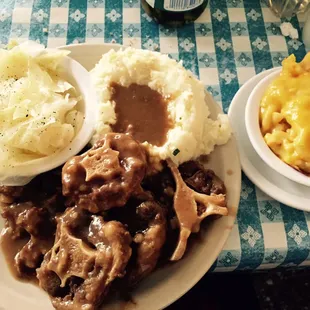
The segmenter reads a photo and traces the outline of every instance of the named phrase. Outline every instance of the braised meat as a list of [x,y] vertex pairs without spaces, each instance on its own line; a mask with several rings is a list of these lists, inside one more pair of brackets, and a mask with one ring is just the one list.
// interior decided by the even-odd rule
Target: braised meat
[[195,161],[191,161],[184,163],[178,168],[180,172],[183,179],[188,186],[194,190],[200,193],[208,195],[213,194],[226,194],[226,189],[224,183],[215,175],[214,171],[210,170],[211,169],[206,169],[197,162]]
[[53,224],[50,219],[49,212],[45,209],[36,207],[30,202],[26,203],[21,203],[16,205],[12,205],[7,207],[3,207],[2,216],[7,222],[8,229],[5,234],[9,234],[12,240],[24,239],[29,239],[16,255],[14,261],[14,267],[16,268],[18,276],[23,277],[24,273],[29,273],[31,269],[34,272],[36,268],[40,266],[44,255],[51,247],[53,244],[53,236],[48,235],[54,228]]
[[77,207],[67,209],[63,216],[59,216],[55,243],[52,249],[46,254],[43,262],[40,268],[37,272],[40,286],[51,295],[53,304],[56,309],[86,309],[91,310],[100,305],[110,285],[115,278],[123,276],[126,265],[131,255],[131,238],[129,233],[121,222],[113,221],[105,222],[101,216],[90,215],[87,211],[81,210]]
[[142,185],[144,189],[153,193],[154,197],[162,204],[169,208],[173,205],[173,198],[175,190],[175,182],[171,173],[170,169],[164,163],[162,171],[160,173],[152,174],[148,176],[143,180]]
[[167,209],[155,201],[151,196],[150,200],[147,194],[144,198],[148,200],[140,200],[136,198],[131,198],[124,208],[114,208],[107,213],[107,218],[110,220],[116,220],[125,224],[133,239],[132,245],[133,254],[126,269],[126,275],[121,285],[126,289],[134,286],[151,272],[156,266],[166,240],[167,228]]
[[110,209],[114,207],[120,207],[124,206],[132,194],[140,188],[140,184],[145,175],[147,165],[146,160],[146,155],[143,147],[130,136],[125,134],[121,134],[109,133],[96,143],[92,149],[80,156],[76,156],[65,164],[62,174],[63,188],[63,194],[69,197],[71,204],[77,204],[82,208],[94,213]]
[[134,241],[137,245],[136,251],[136,259],[128,274],[128,282],[129,286],[133,286],[136,284],[153,271],[157,264],[163,246],[166,240],[166,235],[167,227],[165,211],[161,206],[154,201],[147,201],[140,204],[136,209],[136,214],[138,221],[142,222],[142,229],[136,232],[134,237]]
[[15,199],[21,196],[22,192],[24,187],[10,186],[0,186],[0,204],[4,203],[5,204],[9,204],[13,202],[14,202]]
[[185,252],[188,238],[192,232],[198,232],[200,228],[200,224],[203,219],[212,214],[227,215],[228,213],[226,206],[226,200],[225,195],[221,194],[217,195],[212,193],[209,195],[199,193],[193,190],[186,185],[176,165],[170,159],[167,161],[176,183],[176,189],[174,197],[174,209],[176,213],[180,229],[179,240],[176,248],[171,258],[172,261],[176,261],[181,259]]
[[206,170],[199,163],[192,161],[182,164],[179,168],[170,160],[163,164],[163,169],[155,174],[149,173],[157,169],[148,164],[145,148],[129,135],[111,133],[106,135],[89,150],[69,160],[62,169],[57,169],[37,177],[27,185],[22,187],[12,187],[0,186],[0,200],[1,214],[5,221],[5,228],[1,242],[6,238],[8,247],[13,243],[11,262],[18,276],[25,279],[31,275],[39,281],[39,285],[50,295],[54,308],[61,310],[93,310],[98,309],[113,284],[123,292],[127,292],[148,275],[160,264],[169,260],[175,261],[181,259],[184,254],[190,234],[198,232],[202,220],[212,214],[227,215],[225,186],[212,170]]
[[27,278],[35,275],[35,271],[40,265],[46,252],[48,252],[53,244],[56,227],[55,217],[58,212],[63,210],[64,204],[61,193],[61,187],[60,174],[55,171],[51,171],[36,178],[26,186],[20,187],[15,187],[1,186],[0,189],[1,203],[0,201],[1,214],[5,221],[5,228],[3,238],[11,242],[10,246],[15,252],[9,263],[18,277]]

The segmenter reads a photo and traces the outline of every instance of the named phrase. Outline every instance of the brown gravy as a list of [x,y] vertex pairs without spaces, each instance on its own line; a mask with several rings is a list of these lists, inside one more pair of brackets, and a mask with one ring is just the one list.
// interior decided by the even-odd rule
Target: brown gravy
[[118,84],[115,83],[111,84],[112,90],[112,99],[116,104],[115,109],[117,117],[116,123],[112,127],[113,132],[125,133],[129,133],[137,140],[142,143],[146,141],[155,146],[161,146],[167,141],[167,132],[172,126],[172,122],[169,117],[167,109],[167,100],[162,95],[145,85],[132,84],[128,87],[124,87]]
[[29,274],[29,277],[23,277],[19,276],[19,275],[16,268],[14,259],[15,257],[21,250],[26,244],[29,240],[29,238],[25,238],[13,239],[8,229],[5,229],[2,231],[0,243],[1,245],[1,249],[4,256],[7,264],[11,273],[14,277],[20,281],[29,282],[33,282],[31,283],[37,284],[37,280],[35,274]]

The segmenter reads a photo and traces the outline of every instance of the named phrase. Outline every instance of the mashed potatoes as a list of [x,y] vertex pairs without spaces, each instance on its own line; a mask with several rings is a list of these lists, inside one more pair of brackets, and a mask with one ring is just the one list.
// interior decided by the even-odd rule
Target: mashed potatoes
[[6,168],[24,163],[28,161],[50,155],[68,145],[79,129],[83,120],[83,114],[75,109],[79,99],[72,85],[63,78],[61,63],[63,59],[69,52],[54,50],[47,50],[41,45],[31,42],[26,42],[9,50],[0,49],[0,164],[3,172]]
[[99,113],[96,128],[96,133],[93,140],[98,139],[103,134],[111,131],[111,125],[116,123],[115,103],[111,99],[113,82],[128,88],[131,84],[146,85],[159,93],[165,98],[169,98],[167,109],[173,124],[167,134],[167,142],[161,146],[152,145],[145,140],[144,144],[149,147],[150,154],[164,160],[170,157],[177,164],[196,158],[203,154],[208,154],[213,151],[215,145],[226,144],[231,134],[231,129],[226,115],[219,115],[217,121],[209,118],[210,113],[205,101],[205,92],[203,84],[197,79],[179,63],[165,55],[155,52],[127,48],[119,51],[112,50],[103,56],[101,60],[92,71],[92,79],[97,91],[99,102]]

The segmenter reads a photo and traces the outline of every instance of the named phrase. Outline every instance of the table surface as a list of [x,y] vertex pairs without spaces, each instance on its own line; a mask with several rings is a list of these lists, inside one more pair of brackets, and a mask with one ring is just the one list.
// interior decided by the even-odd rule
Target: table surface
[[[280,33],[279,26],[282,21],[273,14],[268,7],[256,0],[211,0],[207,8],[196,22],[177,29],[157,25],[140,7],[140,0],[0,0],[0,42],[4,47],[10,38],[19,41],[31,39],[51,47],[81,42],[98,43],[111,42],[135,47],[161,51],[178,60],[183,60],[183,64],[203,81],[207,89],[226,112],[235,93],[248,79],[265,69],[281,65],[281,61],[289,54],[294,53],[298,61],[302,59],[306,52],[302,41],[285,38]],[[268,197],[257,188],[243,174],[241,198],[238,215],[230,237],[212,269],[218,271],[266,269],[284,266],[310,265],[310,214],[290,208]],[[304,22],[304,16],[293,17],[290,21],[300,32]]]

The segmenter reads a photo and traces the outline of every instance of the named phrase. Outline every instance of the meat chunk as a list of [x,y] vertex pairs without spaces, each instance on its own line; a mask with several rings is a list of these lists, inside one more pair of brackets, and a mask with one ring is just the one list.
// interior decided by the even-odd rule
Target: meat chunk
[[[6,198],[0,202],[1,214],[5,221],[5,229],[3,232],[3,238],[12,242],[11,246],[15,252],[8,263],[14,268],[14,273],[21,278],[26,278],[35,274],[35,270],[39,267],[45,254],[49,251],[53,244],[56,227],[55,217],[58,211],[62,210],[64,205],[59,184],[61,185],[60,177],[55,171],[51,171],[36,178],[26,186],[18,187],[1,186],[0,191],[1,195]],[[44,180],[45,185],[41,183]],[[57,186],[57,178],[59,183]]]
[[116,207],[120,207],[124,206],[132,194],[140,188],[140,184],[145,174],[147,165],[145,152],[141,145],[130,136],[125,134],[108,133],[100,140],[88,151],[80,156],[76,156],[65,164],[62,174],[63,190],[64,195],[70,197],[71,203],[79,205],[82,208],[94,213]]
[[40,286],[51,295],[53,305],[57,309],[85,309],[90,310],[95,309],[101,304],[103,299],[107,292],[110,285],[115,278],[123,276],[126,265],[131,255],[131,238],[129,233],[121,223],[116,221],[105,222],[102,217],[88,214],[88,213],[75,207],[67,209],[63,216],[59,216],[55,243],[52,249],[46,254],[43,262],[40,268],[37,272]]
[[196,191],[200,193],[208,195],[213,194],[226,194],[226,189],[224,183],[217,177],[213,171],[209,169],[204,169],[198,162],[190,161],[183,164],[179,167],[179,170],[183,179],[187,185]]
[[13,202],[16,198],[20,197],[24,188],[23,186],[0,186],[0,204],[4,203],[5,204],[9,204]]
[[178,220],[180,229],[179,240],[176,248],[171,258],[172,262],[182,258],[185,252],[188,238],[192,232],[198,232],[200,228],[200,224],[203,219],[212,214],[227,215],[228,213],[226,206],[226,200],[225,195],[221,194],[217,195],[212,193],[209,195],[199,193],[193,190],[186,185],[176,165],[169,159],[167,162],[175,180],[176,185],[176,189],[174,197],[174,207]]
[[14,259],[14,267],[16,268],[17,274],[20,278],[27,275],[31,269],[34,272],[36,268],[40,266],[42,260],[44,255],[51,247],[53,243],[53,233],[54,227],[51,221],[47,210],[43,208],[38,208],[29,202],[27,203],[22,203],[15,205],[4,207],[2,213],[3,218],[7,220],[7,224],[8,228],[5,232],[6,234],[10,234],[12,240],[17,240],[25,238],[29,240],[25,244],[17,254]]
[[169,169],[164,162],[163,169],[159,173],[153,174],[148,175],[142,182],[142,187],[146,190],[152,192],[157,201],[166,206],[169,207],[173,204],[173,197],[175,189],[175,182],[172,176],[170,169]]
[[137,219],[143,223],[144,229],[137,232],[134,237],[134,242],[137,243],[137,247],[136,260],[132,268],[129,272],[128,277],[129,285],[132,286],[138,283],[143,278],[152,272],[156,266],[163,246],[166,240],[167,224],[164,209],[154,201],[147,201],[140,204],[136,209]]
[[25,203],[13,204],[12,205],[8,204],[6,205],[2,204],[1,209],[1,216],[5,219],[5,223],[6,229],[10,231],[10,235],[12,236],[12,239],[16,239],[24,236],[25,232],[25,227],[20,224],[26,223],[25,222],[25,218],[27,218],[27,212],[33,207],[34,207],[33,203],[29,202]]
[[121,281],[122,291],[128,290],[128,287],[132,287],[149,274],[156,266],[166,240],[167,231],[166,208],[162,206],[146,193],[144,195],[140,195],[141,200],[134,198],[130,199],[124,208],[115,208],[107,212],[107,219],[119,221],[126,225],[133,239],[132,247],[133,253],[126,269],[126,277]]
[[35,206],[40,207],[47,207],[51,213],[63,212],[63,207],[61,175],[61,169],[58,168],[51,171],[41,174],[34,178],[31,182],[24,186],[16,187],[18,186],[0,186],[0,208],[11,204],[15,204],[27,202],[32,202]]
[[12,205],[2,208],[2,216],[6,221],[6,228],[3,233],[13,242],[12,247],[15,248],[14,243],[21,244],[20,241],[24,241],[22,247],[18,249],[16,247],[16,254],[13,261],[10,263],[15,270],[17,276],[21,278],[25,277],[28,278],[32,272],[33,274],[36,268],[40,266],[42,260],[44,255],[51,247],[53,243],[53,235],[54,227],[47,210],[43,208],[37,208],[31,202],[27,203],[21,203],[16,205]]

